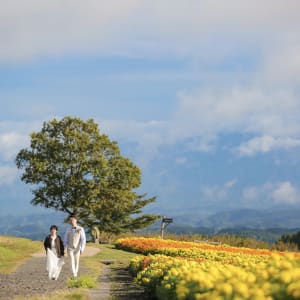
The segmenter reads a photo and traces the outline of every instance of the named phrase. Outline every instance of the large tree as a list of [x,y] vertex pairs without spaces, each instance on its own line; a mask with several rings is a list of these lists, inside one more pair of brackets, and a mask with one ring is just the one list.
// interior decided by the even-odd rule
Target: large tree
[[31,202],[34,205],[39,205],[78,216],[84,224],[91,228],[94,224],[102,231],[116,233],[143,228],[153,223],[159,216],[146,214],[142,215],[142,207],[156,200],[156,196],[145,200],[145,195],[139,195],[134,191],[141,185],[141,170],[127,158],[122,156],[117,143],[109,139],[107,135],[100,134],[98,126],[92,119],[85,121],[78,118],[66,117],[60,120],[54,119],[48,122],[44,122],[41,131],[32,133],[30,147],[19,151],[16,158],[16,164],[19,169],[24,169],[21,178],[25,183],[34,185],[32,191],[34,197]]

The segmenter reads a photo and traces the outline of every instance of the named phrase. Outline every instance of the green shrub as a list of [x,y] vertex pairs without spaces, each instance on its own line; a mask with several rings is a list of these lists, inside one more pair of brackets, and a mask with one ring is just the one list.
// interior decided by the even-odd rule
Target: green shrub
[[93,288],[97,286],[97,282],[96,279],[88,275],[83,275],[75,279],[68,279],[67,283],[69,287],[82,288]]

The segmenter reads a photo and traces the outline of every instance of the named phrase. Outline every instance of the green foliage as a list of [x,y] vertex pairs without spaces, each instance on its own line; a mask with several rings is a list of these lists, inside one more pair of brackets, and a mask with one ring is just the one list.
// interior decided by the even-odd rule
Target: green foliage
[[89,298],[84,294],[82,293],[71,293],[69,294],[63,296],[65,297],[58,298],[59,300],[63,299],[70,300],[85,300]]
[[31,133],[30,149],[21,149],[16,158],[16,166],[24,171],[21,178],[25,183],[34,185],[32,204],[51,208],[71,214],[77,215],[82,223],[90,228],[94,225],[98,226],[100,230],[115,233],[130,231],[148,226],[154,222],[158,217],[153,215],[140,215],[142,208],[157,198],[144,199],[145,195],[139,195],[133,191],[141,185],[141,170],[127,158],[123,157],[116,142],[110,140],[107,135],[100,134],[97,124],[91,118],[85,122],[78,118],[65,117],[59,121],[55,119],[44,123],[41,131]]
[[69,287],[84,288],[93,288],[97,286],[97,282],[95,278],[88,275],[83,275],[75,279],[68,279],[67,283]]
[[222,244],[226,244],[232,246],[240,247],[244,247],[256,249],[258,248],[263,249],[270,249],[271,245],[267,242],[244,236],[233,235],[229,234],[223,234],[219,235],[216,235],[210,238],[212,239],[212,240],[221,242]]
[[292,234],[283,234],[280,238],[276,243],[277,248],[279,248],[282,250],[299,250],[300,248],[300,231],[296,232],[298,233]]
[[62,299],[71,300],[83,300],[88,299],[88,297],[82,293],[71,293],[67,295],[64,295],[64,298],[60,298],[60,300]]

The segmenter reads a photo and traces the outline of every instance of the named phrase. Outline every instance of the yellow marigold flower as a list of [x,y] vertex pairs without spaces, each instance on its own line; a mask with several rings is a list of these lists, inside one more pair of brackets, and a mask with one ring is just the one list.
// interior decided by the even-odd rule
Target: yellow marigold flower
[[286,253],[285,256],[287,259],[291,260],[295,259],[295,254],[293,253]]
[[270,276],[271,277],[275,276],[277,274],[278,270],[277,268],[271,267],[268,269],[268,272]]
[[146,277],[145,277],[141,280],[145,283],[149,283],[150,281],[150,279]]
[[271,284],[269,282],[265,282],[264,284],[263,282],[262,289],[266,292],[268,292],[271,288]]
[[281,288],[281,285],[276,283],[273,283],[271,286],[272,291],[275,293],[279,292]]
[[252,283],[254,283],[256,281],[256,277],[253,273],[249,273],[247,276],[247,282]]
[[265,280],[269,279],[269,275],[267,271],[265,270],[261,270],[258,276],[259,276],[263,279]]
[[188,287],[187,289],[184,285],[180,284],[176,287],[176,292],[178,299],[185,299],[186,294],[189,292]]
[[243,300],[245,299],[239,296],[235,296],[234,295],[233,300]]
[[218,289],[218,291],[227,296],[231,295],[232,293],[232,286],[230,284],[226,283],[222,284],[220,284],[217,289]]
[[169,283],[165,285],[166,290],[167,289],[171,289],[171,285]]
[[238,293],[243,297],[247,298],[249,296],[249,292],[248,287],[245,283],[239,282],[237,283],[235,283],[234,287],[234,291]]
[[271,256],[272,260],[275,262],[277,262],[281,260],[281,256],[279,254],[275,253],[274,252]]
[[300,290],[299,289],[294,291],[293,291],[292,295],[295,299],[299,299],[300,297]]
[[255,300],[263,299],[265,298],[265,294],[263,290],[262,289],[258,289],[251,292],[251,299],[257,299]]
[[289,284],[287,288],[287,293],[290,295],[294,295],[294,292],[295,294],[298,290],[300,293],[300,282],[293,282]]
[[173,268],[170,270],[170,274],[174,276],[177,276],[179,274],[177,270],[174,268]]
[[292,277],[289,271],[285,271],[281,272],[281,273],[278,278],[279,278],[279,280],[285,284],[289,283],[292,279]]
[[300,268],[293,268],[293,270],[291,270],[293,280],[300,280]]
[[292,263],[288,261],[282,261],[280,265],[281,268],[284,269],[292,269],[293,267]]

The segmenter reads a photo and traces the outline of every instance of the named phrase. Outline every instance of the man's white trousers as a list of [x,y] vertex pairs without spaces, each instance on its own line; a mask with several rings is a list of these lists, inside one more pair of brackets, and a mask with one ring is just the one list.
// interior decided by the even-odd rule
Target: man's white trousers
[[74,250],[68,249],[68,256],[70,257],[71,263],[72,272],[74,277],[77,277],[79,268],[80,252],[79,248]]

